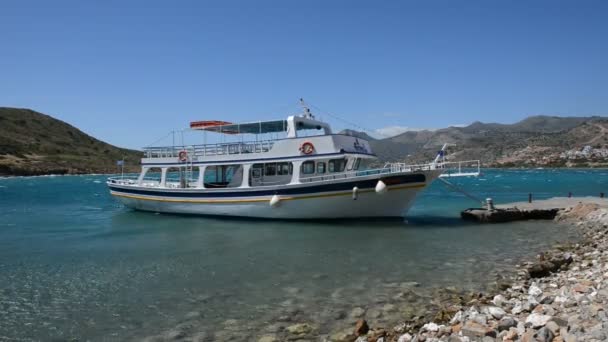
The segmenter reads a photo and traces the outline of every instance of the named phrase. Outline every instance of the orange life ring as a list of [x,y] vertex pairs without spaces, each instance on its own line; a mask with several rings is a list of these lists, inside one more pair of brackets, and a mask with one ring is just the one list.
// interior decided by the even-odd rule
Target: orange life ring
[[308,155],[309,154],[313,153],[315,149],[313,144],[310,142],[303,142],[299,150],[303,153]]
[[188,158],[187,152],[184,150],[183,150],[179,152],[178,157],[179,161],[184,162],[186,162]]

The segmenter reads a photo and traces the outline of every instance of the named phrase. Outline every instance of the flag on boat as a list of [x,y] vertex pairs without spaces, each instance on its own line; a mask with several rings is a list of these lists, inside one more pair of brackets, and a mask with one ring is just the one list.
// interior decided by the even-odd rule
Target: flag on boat
[[117,166],[124,166],[124,160],[118,160],[116,163]]

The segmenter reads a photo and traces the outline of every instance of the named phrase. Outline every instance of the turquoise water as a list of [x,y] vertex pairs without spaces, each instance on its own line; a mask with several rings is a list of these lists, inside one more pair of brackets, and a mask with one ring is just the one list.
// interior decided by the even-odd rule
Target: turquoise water
[[[330,319],[322,315],[335,316],[335,310],[349,311],[354,306],[373,308],[378,298],[393,297],[395,289],[389,284],[412,281],[421,283],[420,292],[440,285],[481,289],[520,258],[527,258],[556,242],[573,238],[570,229],[547,222],[528,222],[498,225],[467,224],[458,220],[459,211],[476,203],[436,182],[421,195],[405,221],[284,222],[270,221],[228,220],[136,212],[122,207],[109,196],[102,175],[0,179],[0,339],[44,340],[59,339],[101,340],[131,340],[162,333],[188,321],[191,329],[207,333],[211,341],[230,334],[237,340],[251,340],[267,325],[296,308],[296,320],[318,322],[321,334],[348,323],[340,318]],[[576,196],[593,195],[608,191],[608,170],[490,170],[480,177],[453,181],[481,198],[492,196],[496,203],[527,200],[529,191],[537,198],[564,196],[571,192]],[[222,331],[224,322],[230,318],[239,321],[239,331]],[[379,316],[378,321],[388,323],[399,318],[397,314]]]

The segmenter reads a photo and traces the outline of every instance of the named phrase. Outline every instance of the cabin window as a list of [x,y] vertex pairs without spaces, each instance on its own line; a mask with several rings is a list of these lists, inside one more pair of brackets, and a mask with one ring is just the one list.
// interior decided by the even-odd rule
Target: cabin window
[[358,170],[360,166],[361,158],[355,158],[355,159],[352,166],[352,170]]
[[317,162],[317,174],[324,174],[326,171],[326,163],[324,162]]
[[292,163],[277,163],[277,174],[280,175],[291,175],[292,173]]
[[262,177],[263,171],[263,164],[254,164],[251,169],[251,174],[253,178],[258,178]]
[[277,164],[275,163],[268,163],[266,164],[265,165],[265,171],[264,175],[267,176],[275,176],[277,173]]
[[330,173],[343,172],[345,167],[346,162],[345,159],[332,159],[334,160],[329,160],[328,165],[328,170]]
[[314,161],[307,161],[303,163],[302,162],[301,170],[302,174],[314,174],[315,170],[315,165]]
[[289,184],[291,181],[291,176],[293,169],[293,164],[290,162],[283,162],[279,163],[265,163],[253,164],[251,170],[249,178],[250,182],[249,183],[251,187]]
[[238,187],[242,184],[243,174],[243,167],[239,163],[234,165],[225,165],[209,166],[205,169],[204,178],[204,184],[205,188],[215,188]]

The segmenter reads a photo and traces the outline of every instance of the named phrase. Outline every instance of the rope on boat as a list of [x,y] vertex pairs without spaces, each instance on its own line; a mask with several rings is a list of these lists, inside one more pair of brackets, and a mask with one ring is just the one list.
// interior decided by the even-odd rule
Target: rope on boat
[[440,177],[436,179],[441,181],[445,185],[449,188],[456,191],[461,193],[467,197],[471,199],[480,203],[481,203],[482,207],[486,205],[485,201],[469,193],[463,189],[459,187]]

